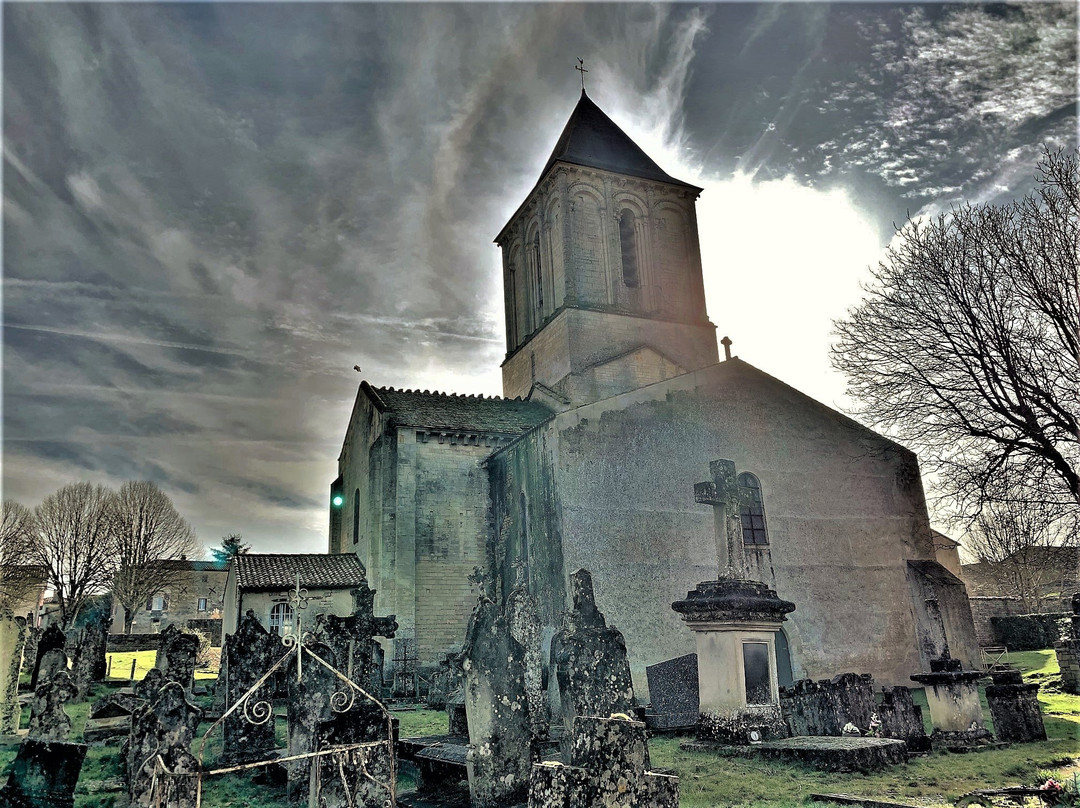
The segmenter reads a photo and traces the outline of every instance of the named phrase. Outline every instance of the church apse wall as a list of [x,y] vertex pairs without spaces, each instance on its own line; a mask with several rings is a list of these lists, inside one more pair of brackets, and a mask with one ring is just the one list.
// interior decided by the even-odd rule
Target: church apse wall
[[[709,479],[709,463],[723,457],[760,480],[768,538],[768,584],[799,607],[785,626],[795,677],[824,677],[848,670],[871,673],[881,683],[902,683],[920,666],[919,631],[906,560],[934,560],[933,550],[915,456],[745,364],[735,360],[561,414],[540,429],[543,441],[516,445],[517,452],[550,450],[558,512],[563,569],[589,568],[593,575],[598,606],[625,635],[636,687],[645,688],[644,666],[694,651],[693,639],[669,606],[699,582],[717,576],[716,528],[711,507],[694,501],[694,484]],[[971,626],[953,625],[954,647]]]

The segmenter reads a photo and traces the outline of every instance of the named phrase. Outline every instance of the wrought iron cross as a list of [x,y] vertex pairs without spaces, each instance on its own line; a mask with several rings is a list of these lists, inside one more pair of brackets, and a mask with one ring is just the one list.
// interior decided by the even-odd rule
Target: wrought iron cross
[[584,91],[585,87],[584,82],[584,73],[589,72],[584,66],[584,62],[581,58],[577,58],[578,63],[575,68],[581,75],[581,80],[582,90]]
[[301,681],[302,677],[303,635],[300,611],[308,608],[309,595],[307,589],[300,586],[300,575],[297,571],[295,588],[290,594],[289,603],[293,610],[295,616],[294,625],[295,623],[294,635],[297,646],[297,681]]

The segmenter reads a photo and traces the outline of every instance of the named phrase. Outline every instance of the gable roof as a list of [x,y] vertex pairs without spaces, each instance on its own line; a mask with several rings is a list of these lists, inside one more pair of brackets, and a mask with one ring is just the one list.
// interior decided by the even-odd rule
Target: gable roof
[[391,387],[375,388],[363,382],[361,386],[381,411],[389,415],[391,421],[396,425],[477,432],[490,432],[514,435],[521,434],[552,416],[552,410],[538,401],[452,394],[435,391],[403,390]]
[[205,572],[224,572],[227,570],[228,562],[222,561],[201,561],[182,559],[176,559],[174,560],[163,560],[155,563],[161,567],[168,569],[180,571]]
[[237,555],[232,562],[238,589],[290,589],[296,586],[296,574],[299,574],[301,588],[355,588],[366,580],[366,571],[354,553],[330,554],[297,554],[247,553]]
[[588,97],[583,89],[579,101],[564,128],[557,143],[541,173],[542,178],[557,161],[588,167],[597,168],[631,176],[692,188],[698,191],[702,189],[672,177],[665,172]]

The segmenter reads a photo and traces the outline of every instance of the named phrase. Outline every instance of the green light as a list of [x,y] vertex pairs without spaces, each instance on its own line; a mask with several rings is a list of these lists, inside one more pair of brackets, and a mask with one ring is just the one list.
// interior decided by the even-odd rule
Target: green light
[[343,503],[344,499],[340,494],[336,495],[332,498],[332,504],[336,507],[340,507]]

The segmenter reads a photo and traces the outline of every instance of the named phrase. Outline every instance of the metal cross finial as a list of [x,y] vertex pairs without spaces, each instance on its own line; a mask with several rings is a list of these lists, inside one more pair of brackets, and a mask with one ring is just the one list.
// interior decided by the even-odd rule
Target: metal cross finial
[[580,57],[576,59],[578,63],[575,68],[581,75],[581,80],[582,90],[584,91],[585,87],[584,82],[584,73],[589,72],[584,66],[583,60]]

